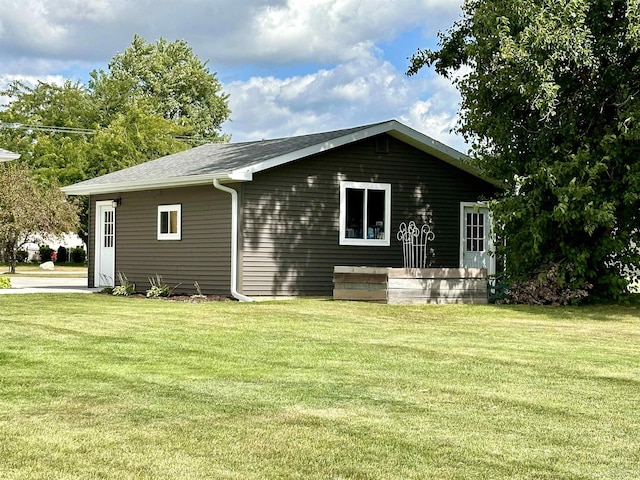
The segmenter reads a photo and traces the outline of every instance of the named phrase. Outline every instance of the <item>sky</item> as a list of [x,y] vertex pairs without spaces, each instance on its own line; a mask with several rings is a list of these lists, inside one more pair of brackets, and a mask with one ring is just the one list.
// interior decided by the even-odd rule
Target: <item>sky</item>
[[[409,57],[419,48],[434,48],[437,44],[437,33],[450,27],[460,14],[463,0],[0,0],[0,89],[12,81],[63,83],[67,79],[86,83],[90,70],[107,68],[109,60],[130,45],[135,33],[151,44],[159,39],[184,40],[217,77],[230,97],[231,119],[222,125],[222,131],[231,135],[233,142],[276,138],[339,129],[394,119],[465,153],[468,147],[452,130],[456,125],[459,94],[450,82],[424,67],[417,76],[408,77]],[[0,103],[7,103],[7,98],[0,97]]]

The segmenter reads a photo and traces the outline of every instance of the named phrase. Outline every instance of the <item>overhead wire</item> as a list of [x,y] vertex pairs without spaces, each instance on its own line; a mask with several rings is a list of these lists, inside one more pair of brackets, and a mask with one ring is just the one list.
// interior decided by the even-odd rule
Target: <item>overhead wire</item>
[[[40,131],[52,133],[77,134],[88,135],[94,135],[98,133],[98,130],[94,129],[88,129],[72,127],[67,127],[44,125],[34,125],[15,123],[0,122],[0,129],[6,129]],[[199,143],[207,143],[211,141],[201,138],[183,135],[172,135],[172,138],[178,140]]]

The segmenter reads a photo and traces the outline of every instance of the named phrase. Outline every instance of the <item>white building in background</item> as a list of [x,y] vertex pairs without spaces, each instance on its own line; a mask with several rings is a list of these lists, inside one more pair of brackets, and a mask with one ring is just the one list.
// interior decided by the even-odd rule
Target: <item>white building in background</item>
[[68,254],[72,248],[80,247],[87,251],[87,246],[77,234],[73,233],[69,233],[58,236],[43,236],[38,243],[28,243],[20,249],[28,252],[28,261],[39,260],[39,249],[40,245],[46,245],[53,249],[55,253],[60,246],[66,247]]

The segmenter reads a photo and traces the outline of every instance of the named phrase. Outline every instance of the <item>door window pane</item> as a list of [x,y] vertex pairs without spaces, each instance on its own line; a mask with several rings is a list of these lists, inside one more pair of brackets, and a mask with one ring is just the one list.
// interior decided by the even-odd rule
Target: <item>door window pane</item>
[[485,221],[483,213],[466,213],[466,250],[472,252],[481,252],[485,251],[485,228],[484,223]]
[[111,248],[114,246],[115,238],[115,212],[112,210],[105,210],[103,220],[103,246],[107,248]]

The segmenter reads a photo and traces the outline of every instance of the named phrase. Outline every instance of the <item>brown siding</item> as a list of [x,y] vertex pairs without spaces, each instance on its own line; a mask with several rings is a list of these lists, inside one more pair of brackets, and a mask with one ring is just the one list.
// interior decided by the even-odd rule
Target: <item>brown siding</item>
[[[175,292],[196,293],[193,282],[197,281],[205,293],[228,295],[230,290],[230,239],[231,205],[230,196],[210,186],[122,193],[91,197],[91,206],[98,200],[121,198],[121,205],[116,208],[116,272],[122,272],[137,285],[137,291],[145,291],[149,286],[148,278],[160,274],[164,283],[172,287],[182,282]],[[157,206],[166,204],[182,204],[182,239],[178,241],[157,241]],[[90,282],[93,282],[93,251],[95,220],[93,208],[90,219]]]
[[[95,208],[96,196],[89,196],[89,206],[88,229],[87,254],[88,276],[88,287],[95,287],[94,278],[95,258],[94,254],[95,242],[95,215],[96,213]],[[105,200],[106,198],[100,198]]]
[[[431,267],[459,267],[459,210],[461,201],[474,201],[494,194],[494,187],[389,136],[389,154],[375,154],[375,137],[255,175],[254,180],[243,185],[243,220],[242,224],[243,252],[243,293],[256,296],[299,295],[331,295],[333,266],[344,265],[402,267],[402,253],[400,243],[394,238],[401,221],[430,222],[436,237],[432,245],[434,255]],[[340,180],[390,183],[392,187],[391,245],[386,247],[339,246],[339,186]]]

